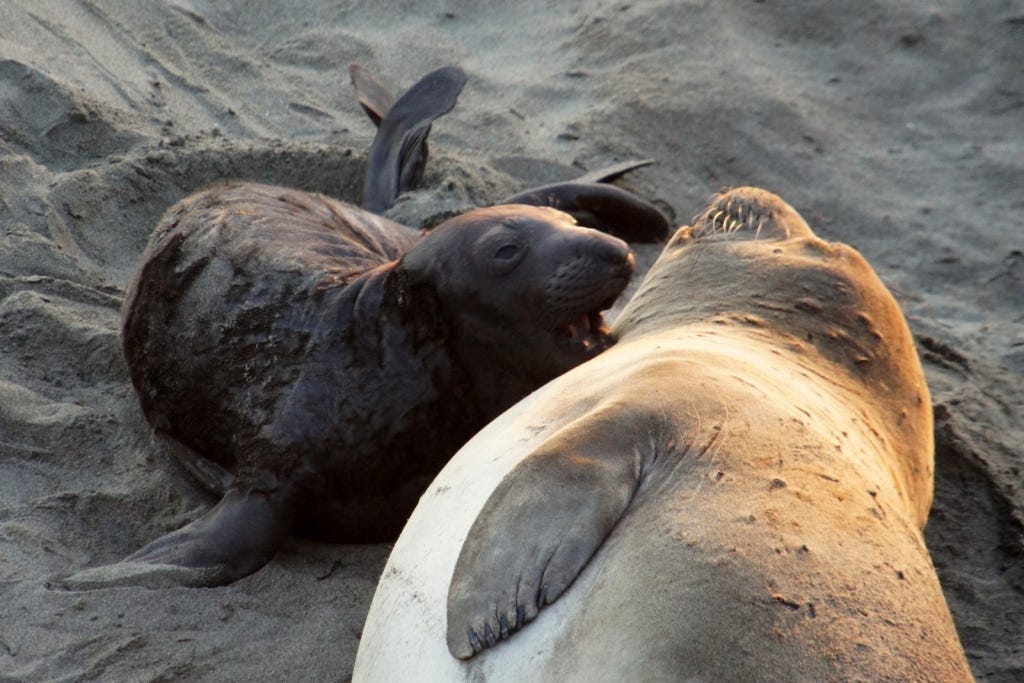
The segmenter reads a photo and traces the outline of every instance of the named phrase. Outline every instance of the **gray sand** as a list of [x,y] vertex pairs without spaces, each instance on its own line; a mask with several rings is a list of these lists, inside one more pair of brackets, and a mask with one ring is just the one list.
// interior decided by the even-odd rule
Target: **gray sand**
[[5,0],[0,6],[0,681],[335,681],[348,679],[366,610],[389,547],[328,545],[292,540],[266,568],[232,586],[214,589],[109,589],[79,593],[47,589],[48,577],[115,560],[201,514],[212,503],[175,462],[172,445],[154,437],[140,415],[120,354],[117,331],[120,298],[153,225],[167,205],[220,178],[238,177],[285,184],[356,201],[372,129],[348,84],[347,65],[359,61],[397,90],[441,64],[459,63],[471,77],[456,110],[435,124],[425,190],[405,198],[391,213],[402,220],[431,222],[526,187],[569,177],[622,159],[652,157],[659,163],[632,175],[623,185],[669,205],[682,223],[721,185],[759,184],[787,198],[824,238],[847,241],[862,251],[897,295],[916,335],[935,400],[938,436],[936,501],[926,537],[976,677],[992,681],[1024,681],[1024,215],[1024,6],[1020,1],[950,0],[891,3],[619,1],[548,2],[482,3],[73,0]]

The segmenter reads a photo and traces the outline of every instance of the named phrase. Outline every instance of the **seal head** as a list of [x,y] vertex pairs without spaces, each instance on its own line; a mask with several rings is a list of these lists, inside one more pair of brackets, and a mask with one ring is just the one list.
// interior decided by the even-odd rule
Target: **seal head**
[[624,242],[595,230],[578,226],[569,215],[549,208],[528,206],[501,206],[475,210],[442,224],[401,259],[399,268],[409,276],[410,284],[427,281],[442,294],[460,341],[460,358],[473,368],[474,377],[488,376],[487,383],[504,382],[493,365],[500,363],[516,376],[553,377],[598,354],[613,343],[601,312],[612,304],[632,276],[635,260]]

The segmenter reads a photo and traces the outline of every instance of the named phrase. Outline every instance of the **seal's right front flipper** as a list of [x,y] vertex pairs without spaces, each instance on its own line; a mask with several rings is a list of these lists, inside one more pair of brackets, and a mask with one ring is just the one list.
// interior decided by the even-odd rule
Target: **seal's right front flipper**
[[647,420],[640,418],[631,422],[608,419],[606,411],[596,409],[559,430],[523,460],[502,481],[485,504],[471,528],[461,550],[450,585],[447,604],[447,644],[452,655],[463,660],[507,637],[536,617],[539,610],[555,601],[570,585],[603,542],[630,503],[647,464],[635,444]]
[[217,505],[200,518],[182,528],[158,538],[119,563],[87,569],[51,582],[53,587],[71,590],[86,590],[111,587],[138,586],[153,588],[172,586],[216,586],[228,584],[255,572],[271,559],[291,523],[292,513],[289,508],[277,502],[272,495],[253,492],[245,494],[232,488]]
[[501,204],[523,204],[556,208],[573,216],[580,225],[600,230],[629,242],[657,243],[666,241],[672,230],[672,225],[668,217],[654,204],[617,186],[594,182],[567,181],[533,188],[504,199]]
[[378,213],[390,208],[401,192],[413,186],[422,174],[427,155],[425,142],[433,121],[452,110],[467,80],[465,72],[457,66],[448,66],[431,72],[398,98],[383,116],[369,153],[362,203],[363,208]]

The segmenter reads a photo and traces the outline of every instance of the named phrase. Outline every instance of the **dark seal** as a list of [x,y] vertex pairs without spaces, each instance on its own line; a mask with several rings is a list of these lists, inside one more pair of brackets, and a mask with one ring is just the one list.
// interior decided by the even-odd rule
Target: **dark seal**
[[426,235],[360,209],[320,195],[250,183],[230,183],[193,195],[168,210],[156,229],[123,305],[124,354],[146,418],[157,428],[234,475],[221,501],[201,519],[154,541],[119,564],[86,570],[64,581],[71,587],[135,584],[219,585],[238,579],[265,565],[288,530],[337,541],[368,542],[394,538],[428,482],[462,443],[494,416],[555,376],[596,355],[611,343],[601,312],[622,292],[633,271],[633,255],[622,240],[576,225],[570,216],[547,207],[503,206],[474,210],[438,226]]

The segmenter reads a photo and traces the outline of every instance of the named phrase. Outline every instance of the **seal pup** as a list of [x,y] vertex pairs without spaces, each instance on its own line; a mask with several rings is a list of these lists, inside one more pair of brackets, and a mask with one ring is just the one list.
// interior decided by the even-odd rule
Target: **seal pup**
[[253,183],[226,183],[192,196],[169,209],[156,228],[122,306],[122,342],[128,369],[146,418],[155,427],[235,475],[220,502],[199,520],[156,540],[117,565],[86,570],[59,582],[69,588],[132,584],[218,585],[233,581],[265,565],[288,530],[337,541],[364,542],[394,539],[424,487],[456,449],[489,420],[546,381],[603,351],[612,341],[600,312],[612,304],[631,278],[635,260],[626,242],[576,224],[569,215],[543,207],[505,206],[474,210],[443,223],[422,237],[414,230],[328,197]]
[[897,304],[865,260],[847,245],[822,241],[789,205],[763,189],[739,188],[721,193],[689,226],[678,230],[612,328],[620,340],[610,350],[534,392],[476,435],[432,482],[395,546],[370,608],[355,666],[354,681],[425,679],[444,681],[799,680],[970,680],[970,673],[921,533],[932,499],[933,453],[931,404],[911,335]]

